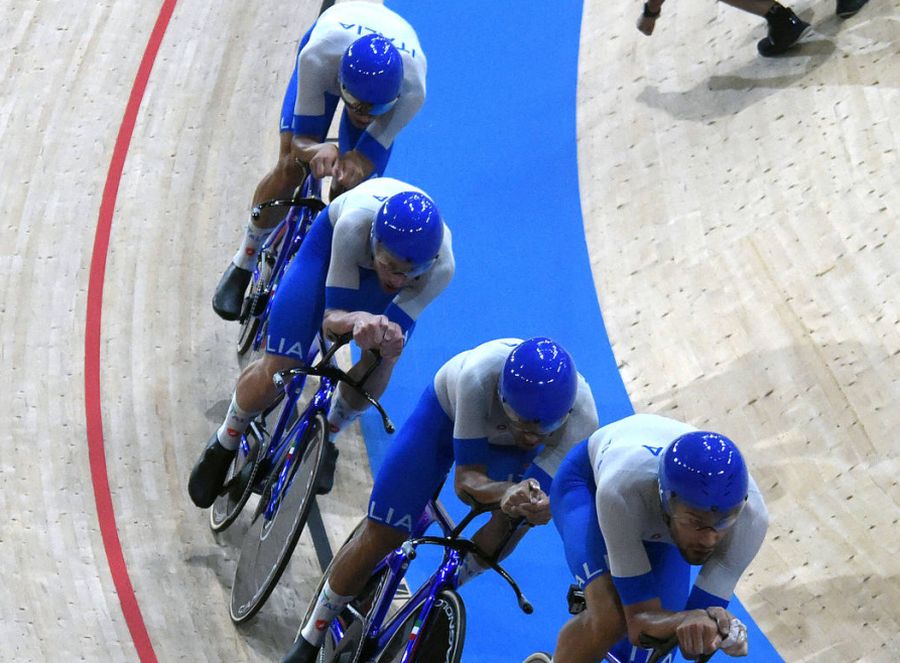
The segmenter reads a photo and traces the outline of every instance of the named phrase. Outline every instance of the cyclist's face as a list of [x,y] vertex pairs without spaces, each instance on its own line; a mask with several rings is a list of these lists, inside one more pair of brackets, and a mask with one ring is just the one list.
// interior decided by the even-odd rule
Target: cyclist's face
[[376,116],[371,115],[364,111],[362,108],[358,109],[351,108],[350,106],[346,106],[347,114],[350,121],[353,126],[359,129],[363,129],[367,127],[375,120]]
[[409,283],[412,279],[409,273],[413,266],[409,262],[401,260],[379,246],[375,250],[373,258],[374,266],[380,285],[385,291],[390,293],[397,292]]
[[538,430],[536,426],[511,420],[509,429],[517,446],[530,451],[543,443],[547,435]]
[[736,516],[740,508],[724,515],[719,512],[702,511],[674,501],[672,505],[672,512],[669,523],[669,528],[674,541],[685,560],[691,565],[700,565],[706,562],[712,555],[720,541],[727,534],[735,519],[732,515]]
[[565,423],[568,415],[552,426],[548,428],[543,428],[535,421],[523,421],[501,397],[501,405],[509,421],[509,430],[517,446],[527,450],[531,450],[544,443],[552,433]]

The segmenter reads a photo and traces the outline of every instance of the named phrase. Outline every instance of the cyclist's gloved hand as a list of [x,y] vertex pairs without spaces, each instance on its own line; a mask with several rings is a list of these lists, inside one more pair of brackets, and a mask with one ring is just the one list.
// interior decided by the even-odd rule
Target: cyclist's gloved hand
[[676,635],[682,652],[686,658],[696,658],[705,654],[711,654],[718,649],[722,640],[719,630],[718,622],[704,610],[693,610],[689,612],[676,629]]
[[319,179],[331,175],[340,156],[339,149],[334,143],[323,143],[316,149],[316,153],[312,158],[309,163],[313,176]]

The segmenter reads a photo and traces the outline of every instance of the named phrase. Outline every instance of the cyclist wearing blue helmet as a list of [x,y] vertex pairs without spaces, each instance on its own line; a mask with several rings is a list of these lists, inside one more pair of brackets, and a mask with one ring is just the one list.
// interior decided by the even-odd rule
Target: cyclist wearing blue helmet
[[[337,554],[328,582],[315,602],[309,621],[302,626],[302,634],[286,660],[294,662],[314,661],[324,633],[316,625],[328,624],[365,584],[378,561],[405,540],[430,499],[437,493],[455,462],[454,488],[463,502],[498,503],[501,509],[472,537],[484,550],[493,551],[510,530],[511,517],[524,517],[530,524],[543,525],[551,519],[547,490],[566,452],[596,428],[598,419],[591,389],[578,373],[572,358],[558,343],[546,338],[525,339],[502,339],[490,341],[450,358],[438,371],[391,445],[376,477],[363,530]],[[467,555],[462,564],[460,581],[468,580],[483,570],[478,559]],[[527,528],[522,528],[502,554],[509,554]]]
[[[612,650],[623,660],[643,660],[644,654],[632,649],[644,635],[666,641],[675,634],[685,655],[693,658],[719,649],[732,656],[747,655],[746,628],[726,609],[739,578],[756,555],[766,534],[768,517],[764,501],[736,445],[723,435],[697,430],[678,421],[655,415],[637,414],[600,428],[570,453],[557,474],[551,493],[552,516],[563,541],[569,566],[584,596],[585,608],[561,629],[552,661],[556,663],[586,663],[599,660]],[[690,588],[690,565],[702,566],[695,584]]]
[[[271,404],[278,392],[271,379],[274,373],[300,365],[312,358],[319,329],[331,337],[350,333],[361,350],[378,350],[383,360],[367,381],[367,390],[378,398],[382,393],[422,311],[448,286],[455,269],[450,232],[432,200],[421,190],[392,178],[373,178],[335,199],[319,214],[279,284],[269,317],[264,357],[249,364],[239,378],[228,413],[219,429],[213,434],[191,473],[188,490],[194,503],[203,508],[210,506],[221,489],[235,449],[254,416]],[[329,419],[334,434],[362,413],[368,402],[341,385],[332,403]],[[330,492],[337,449],[329,446],[320,493]],[[351,374],[359,375],[370,366],[375,356],[366,351]]]
[[[253,205],[275,198],[288,198],[304,178],[308,168],[318,178],[332,176],[332,199],[373,175],[383,175],[394,141],[401,130],[415,116],[425,99],[426,60],[414,29],[400,16],[380,4],[365,2],[344,2],[327,9],[301,40],[294,70],[285,94],[281,112],[279,157],[275,167],[259,182],[253,197]],[[256,262],[258,249],[281,218],[277,208],[266,208],[257,219],[251,219],[240,247],[218,285],[213,300],[213,309],[224,319],[233,320],[239,317],[244,294]],[[339,101],[343,101],[338,143],[325,140]]]

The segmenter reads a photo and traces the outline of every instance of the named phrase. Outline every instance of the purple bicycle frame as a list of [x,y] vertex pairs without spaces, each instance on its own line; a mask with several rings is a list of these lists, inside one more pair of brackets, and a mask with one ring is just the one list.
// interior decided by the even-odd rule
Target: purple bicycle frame
[[[366,626],[364,638],[373,643],[375,652],[382,651],[413,612],[419,610],[419,623],[425,623],[440,590],[457,588],[456,574],[460,561],[460,553],[451,549],[446,549],[442,563],[437,569],[406,602],[402,608],[385,623],[393,598],[403,579],[411,561],[410,554],[413,550],[408,540],[379,563],[374,572],[376,574],[387,568],[387,577],[378,590],[373,604],[375,608]],[[454,529],[453,523],[440,505],[432,499],[413,529],[411,539],[422,535],[432,523],[437,523],[445,535],[449,535]],[[419,644],[420,633],[408,638],[400,663],[407,663],[414,654]],[[335,619],[330,627],[337,643],[345,634]]]
[[[266,320],[270,314],[275,293],[288,261],[296,253],[310,228],[315,216],[310,209],[301,205],[290,206],[285,216],[268,236],[260,249],[261,254],[270,251],[274,244],[283,239],[283,248],[278,253],[270,280],[271,284],[265,310],[258,316],[261,321]],[[301,188],[300,198],[321,198],[321,182],[308,174]],[[258,351],[262,343],[265,331],[264,325],[260,324],[253,342],[253,350]],[[254,283],[260,278],[259,265],[254,270]]]

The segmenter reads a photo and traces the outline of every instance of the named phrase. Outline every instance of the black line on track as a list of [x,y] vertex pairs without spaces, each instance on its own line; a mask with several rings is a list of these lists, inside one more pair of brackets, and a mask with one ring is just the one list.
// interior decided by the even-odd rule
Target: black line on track
[[325,527],[317,501],[313,501],[307,522],[314,547],[319,564],[323,572],[333,558],[333,552],[330,545]]

